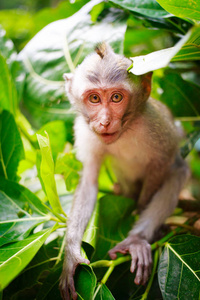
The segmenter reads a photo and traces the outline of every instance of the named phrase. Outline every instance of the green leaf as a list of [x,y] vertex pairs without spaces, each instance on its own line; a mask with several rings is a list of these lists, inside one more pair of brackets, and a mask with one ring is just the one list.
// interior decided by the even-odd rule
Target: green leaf
[[60,277],[62,270],[62,265],[60,264],[57,268],[53,268],[50,273],[45,280],[39,292],[36,297],[37,300],[43,300],[47,299],[52,300],[60,300],[61,298],[59,290],[59,283]]
[[0,246],[18,240],[20,240],[28,235],[33,228],[37,225],[50,219],[50,215],[47,215],[47,210],[40,200],[31,192],[23,186],[11,181],[1,178],[0,183],[0,200],[1,204],[0,209]]
[[[10,71],[7,79],[10,83],[9,86],[14,90],[10,90],[10,94],[12,92],[13,96],[8,100],[10,101],[6,103],[11,106],[11,101],[14,108],[18,104],[21,99],[21,97],[24,85],[25,73],[21,63],[17,60],[17,53],[15,49],[14,45],[12,41],[6,37],[6,33],[4,29],[3,30],[0,24],[0,53],[4,58],[7,65],[8,70]],[[4,76],[2,71],[3,69],[1,65],[1,67],[1,76],[5,78],[5,73]],[[4,87],[1,84],[1,90],[6,88],[6,84]],[[2,108],[7,109],[5,106]],[[6,17],[8,20],[8,15]],[[2,12],[1,10],[0,15]],[[15,86],[12,85],[15,84]],[[18,96],[17,98],[15,97]]]
[[182,146],[180,150],[181,150],[181,154],[184,159],[191,151],[194,147],[195,143],[200,139],[200,130],[197,130],[193,132],[191,133],[190,133],[185,144],[185,145]]
[[77,269],[75,275],[75,287],[78,295],[78,299],[92,299],[94,292],[97,280],[95,275],[91,267],[85,264],[81,264]]
[[2,290],[21,272],[31,260],[40,248],[50,234],[54,228],[49,228],[44,230],[30,236],[24,240],[16,243],[13,243],[7,246],[0,248],[0,255],[1,259],[0,266],[0,290]]
[[95,25],[91,20],[90,12],[94,5],[101,1],[97,0],[88,2],[84,7],[71,17],[54,22],[48,25],[39,32],[25,47],[19,55],[19,59],[23,61],[27,71],[26,86],[24,97],[25,104],[33,116],[37,117],[37,123],[42,124],[46,121],[56,119],[71,120],[74,115],[70,108],[69,102],[67,102],[64,90],[64,86],[63,73],[72,72],[78,64],[82,62],[86,55],[92,52],[97,43],[103,40],[109,42],[114,48],[116,52],[123,52],[123,41],[126,28],[126,23],[127,15],[122,11],[113,9],[105,11],[98,19]]
[[93,261],[106,259],[109,258],[107,252],[116,245],[116,243],[121,241],[127,237],[127,232],[131,229],[133,222],[135,218],[131,214],[135,206],[135,202],[131,199],[120,196],[111,195],[107,195],[99,199],[99,211],[98,228],[96,249],[94,254]]
[[146,0],[142,1],[138,0],[125,0],[127,1],[119,0],[109,0],[112,2],[130,11],[141,15],[150,17],[155,18],[161,18],[170,16],[170,14],[164,10],[163,9],[155,0]]
[[17,92],[14,84],[8,67],[6,61],[6,60],[0,53],[0,67],[1,71],[0,78],[0,87],[1,85],[0,94],[0,107],[9,111],[14,114],[16,113],[17,105]]
[[195,236],[185,235],[181,235],[171,239],[166,245],[161,257],[160,260],[158,272],[160,288],[164,299],[182,299],[186,300],[193,299],[199,299],[200,281],[200,238]]
[[200,60],[200,26],[196,26],[192,29],[192,33],[190,37],[177,54],[173,57],[172,61],[183,61],[196,60]]
[[17,179],[17,175],[16,175],[19,162],[24,158],[24,152],[21,137],[15,122],[13,115],[7,111],[3,111],[0,116],[0,176],[1,176],[7,179],[13,180],[13,181]]
[[64,122],[60,120],[56,120],[58,121],[53,121],[46,124],[37,131],[38,134],[44,134],[45,130],[47,132],[51,143],[52,154],[54,159],[55,160],[58,153],[63,151],[66,141],[67,130]]
[[111,293],[110,291],[105,284],[101,284],[99,290],[98,288],[98,292],[95,298],[93,299],[98,300],[105,300],[103,299],[110,300],[115,300],[115,299]]
[[200,87],[194,84],[183,79],[179,74],[174,72],[170,70],[166,70],[163,76],[157,79],[161,89],[160,100],[166,104],[170,109],[175,117],[183,117],[200,116],[200,104],[199,100],[200,96]]
[[[24,270],[12,281],[4,291],[4,296],[5,300],[14,299],[35,299],[37,294],[39,297],[39,291],[43,290],[43,286],[45,286],[46,282],[45,278],[49,278],[49,273],[56,273],[54,267],[56,259],[58,255],[62,240],[63,239],[59,237],[49,243],[41,245],[42,246],[34,257]],[[56,283],[60,276],[60,274],[55,274],[53,279]],[[56,287],[57,291],[57,295],[59,296],[58,284]],[[49,294],[48,300],[57,298],[51,297],[51,299]],[[55,233],[52,233],[49,237],[51,240],[51,236]],[[59,272],[61,273],[61,267]]]
[[153,52],[144,56],[130,57],[133,62],[132,66],[129,68],[129,72],[130,72],[136,75],[140,75],[162,68],[166,67],[172,59],[179,51],[184,44],[186,43],[189,38],[191,34],[191,30],[173,47]]
[[165,10],[178,17],[183,18],[188,18],[192,20],[200,20],[200,4],[199,0],[187,1],[188,0],[181,1],[183,0],[157,0],[157,1]]
[[65,179],[66,187],[68,191],[71,191],[75,189],[78,183],[79,179],[79,173],[82,168],[82,164],[77,160],[74,153],[70,152],[68,153],[60,153],[57,158],[55,172],[57,174],[63,174]]
[[45,189],[48,199],[48,200],[52,207],[53,211],[57,214],[65,214],[62,209],[57,192],[56,184],[54,176],[54,164],[51,150],[49,138],[47,134],[46,133],[46,137],[43,136],[39,134],[37,134],[37,136],[39,144],[41,151],[42,159],[40,169],[40,173]]

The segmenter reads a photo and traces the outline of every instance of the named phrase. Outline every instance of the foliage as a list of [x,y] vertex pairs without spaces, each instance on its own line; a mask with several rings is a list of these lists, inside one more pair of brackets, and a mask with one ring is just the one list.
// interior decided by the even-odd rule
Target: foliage
[[[60,299],[58,285],[63,259],[65,223],[71,206],[74,191],[78,183],[81,164],[77,161],[73,147],[72,126],[74,115],[64,93],[63,73],[72,71],[93,49],[97,42],[104,40],[110,43],[117,53],[126,53],[134,61],[129,71],[134,73],[154,70],[153,88],[152,95],[169,106],[177,120],[181,121],[187,133],[181,152],[184,157],[190,153],[189,158],[194,176],[199,177],[199,151],[191,151],[200,136],[200,108],[199,104],[200,88],[199,82],[200,30],[198,23],[200,16],[198,0],[190,2],[175,0],[144,0],[113,0],[108,3],[94,0],[84,5],[87,1],[79,1],[74,4],[61,2],[55,9],[50,8],[31,14],[29,30],[25,33],[23,25],[29,13],[20,11],[18,18],[7,11],[0,11],[0,21],[8,31],[7,37],[4,29],[0,27],[0,88],[0,197],[1,201],[0,216],[0,289],[2,293],[2,299]],[[134,285],[134,274],[130,273],[130,256],[120,256],[114,261],[110,261],[107,253],[110,248],[125,237],[138,216],[129,214],[137,207],[133,200],[120,196],[113,195],[113,184],[115,180],[107,160],[102,167],[99,179],[99,194],[96,206],[83,238],[82,250],[90,259],[91,265],[80,265],[75,274],[76,288],[80,299],[187,299],[199,299],[200,282],[199,269],[199,254],[200,238],[190,233],[195,233],[193,224],[198,218],[197,213],[183,224],[182,220],[185,212],[182,208],[177,209],[173,218],[175,229],[165,233],[163,238],[151,245],[154,256],[154,263],[151,277],[146,287]],[[22,51],[18,54],[8,36],[12,38]],[[8,24],[4,19],[11,14]],[[16,26],[12,26],[17,19]]]

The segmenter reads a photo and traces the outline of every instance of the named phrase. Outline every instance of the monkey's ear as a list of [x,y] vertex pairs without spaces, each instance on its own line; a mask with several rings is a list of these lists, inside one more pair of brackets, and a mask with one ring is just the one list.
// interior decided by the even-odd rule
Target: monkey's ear
[[63,79],[66,81],[70,81],[72,79],[73,75],[72,73],[64,73],[63,75]]
[[150,73],[147,73],[143,75],[142,74],[142,79],[141,83],[144,96],[145,100],[147,100],[150,95],[151,91],[151,81],[153,72],[148,72]]

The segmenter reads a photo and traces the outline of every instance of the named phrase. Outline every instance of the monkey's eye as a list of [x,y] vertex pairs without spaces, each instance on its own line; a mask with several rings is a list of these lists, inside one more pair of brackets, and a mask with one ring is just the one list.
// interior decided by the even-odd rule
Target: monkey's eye
[[113,102],[117,103],[121,101],[123,97],[121,94],[117,93],[116,93],[114,94],[113,94],[111,98]]
[[99,103],[100,102],[100,98],[97,94],[93,94],[89,96],[89,101],[92,103]]

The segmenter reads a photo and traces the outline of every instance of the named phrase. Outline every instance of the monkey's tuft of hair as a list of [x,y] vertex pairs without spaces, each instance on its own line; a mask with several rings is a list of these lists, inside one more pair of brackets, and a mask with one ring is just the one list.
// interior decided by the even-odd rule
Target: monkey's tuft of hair
[[95,48],[96,53],[103,59],[107,51],[107,47],[108,47],[106,43],[104,42],[97,44]]

